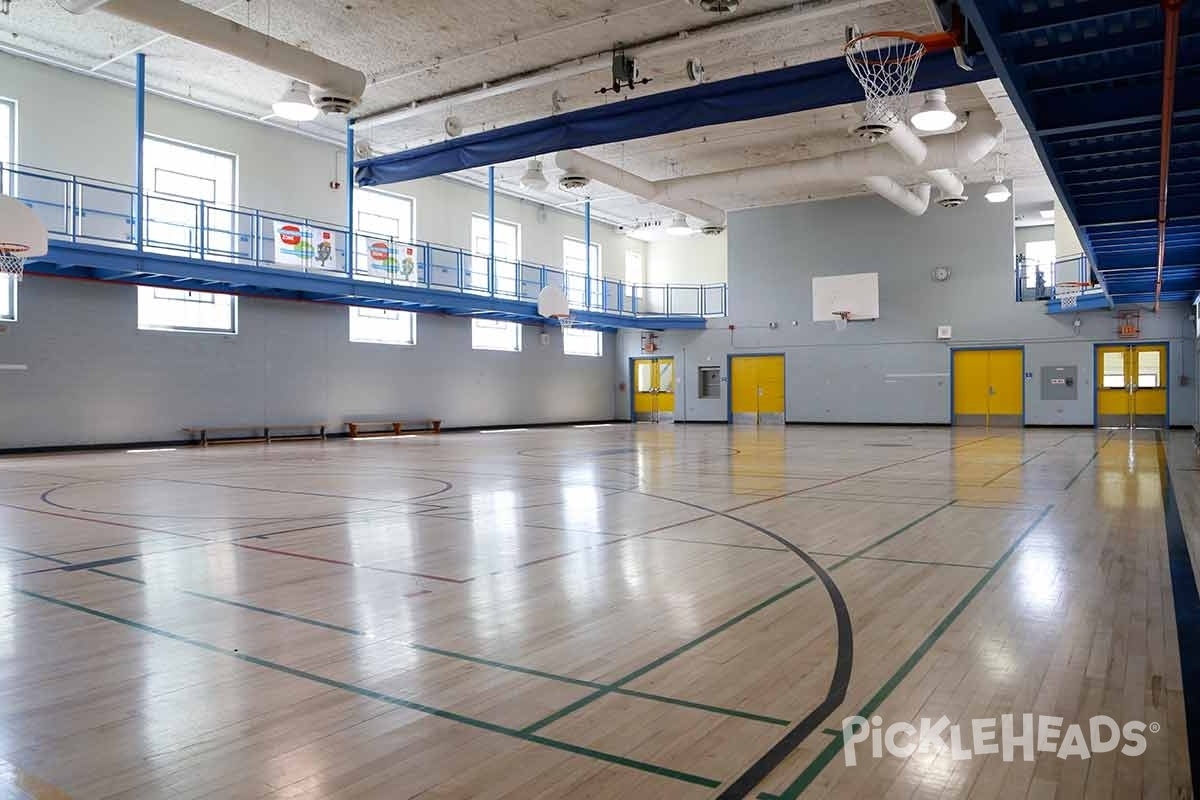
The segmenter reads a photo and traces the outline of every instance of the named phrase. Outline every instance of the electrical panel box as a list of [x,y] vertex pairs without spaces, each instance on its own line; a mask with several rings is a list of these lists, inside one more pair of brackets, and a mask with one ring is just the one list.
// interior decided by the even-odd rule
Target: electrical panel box
[[704,399],[717,399],[721,397],[720,376],[720,368],[716,366],[701,366],[699,369],[699,398]]
[[1041,399],[1046,400],[1078,400],[1078,368],[1074,366],[1043,366],[1041,370]]

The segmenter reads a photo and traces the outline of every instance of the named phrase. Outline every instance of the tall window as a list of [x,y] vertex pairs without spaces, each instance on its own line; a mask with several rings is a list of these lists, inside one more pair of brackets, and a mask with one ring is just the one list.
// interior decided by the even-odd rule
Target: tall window
[[[515,296],[517,268],[516,263],[520,257],[520,225],[496,220],[495,225],[495,249],[496,293]],[[473,214],[471,233],[472,256],[468,287],[487,291],[489,284],[489,270],[488,257],[491,253],[490,227],[488,217]]]
[[237,330],[237,298],[230,295],[146,286],[138,286],[138,329],[181,332],[235,334]]
[[[236,200],[236,156],[147,135],[144,141],[143,176],[147,192],[145,235],[147,249],[227,261],[235,255],[236,234],[232,210]],[[237,332],[237,298],[229,295],[142,286],[138,288],[138,329],[232,334]]]
[[520,352],[522,344],[522,326],[518,323],[487,319],[472,319],[472,349],[481,349]]
[[1027,242],[1025,246],[1026,268],[1026,275],[1025,282],[1026,288],[1035,288],[1037,284],[1037,274],[1039,270],[1043,275],[1044,285],[1053,285],[1055,281],[1054,274],[1054,267],[1056,255],[1056,245],[1054,240]]
[[588,274],[595,281],[592,292],[594,301],[599,301],[603,286],[598,280],[602,275],[600,246],[596,243],[591,244],[590,265],[584,256],[587,252],[584,241],[564,236],[562,265],[566,275],[566,290],[570,303],[574,306],[584,306],[586,299],[586,287]]
[[[0,159],[6,168],[16,163],[16,106],[15,101],[0,98]],[[6,170],[1,183],[0,181],[0,192],[11,195],[13,185],[12,178]]]
[[407,252],[414,239],[414,200],[408,197],[374,190],[356,189],[354,197],[356,224],[356,269],[361,272],[385,271],[390,275],[416,280],[415,261]]
[[143,177],[147,193],[145,237],[147,246],[157,250],[223,260],[236,255],[235,244],[237,240],[232,209],[236,201],[236,156],[148,135],[144,141]]
[[357,307],[349,307],[349,339],[353,342],[411,346],[416,344],[416,315],[411,312],[379,308]]
[[639,285],[645,283],[645,268],[642,254],[639,252],[627,249],[625,257],[625,282],[632,285]]
[[[16,163],[15,102],[0,98],[0,160],[5,168]],[[0,321],[16,321],[17,286],[14,276],[9,275],[0,277]],[[9,194],[13,193],[15,183],[6,169],[0,182],[0,193]]]
[[563,243],[563,256],[562,263],[564,270],[581,274],[589,274],[594,277],[600,277],[602,273],[601,264],[601,252],[599,243],[591,243],[590,274],[589,265],[585,257],[585,245],[584,241],[564,236]]
[[602,348],[603,337],[600,331],[572,328],[563,328],[563,350],[565,355],[572,355],[598,357],[603,355]]

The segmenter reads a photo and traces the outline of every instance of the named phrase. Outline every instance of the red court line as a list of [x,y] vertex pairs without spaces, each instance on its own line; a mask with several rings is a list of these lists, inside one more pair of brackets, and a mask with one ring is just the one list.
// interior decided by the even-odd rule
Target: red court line
[[242,542],[228,542],[232,546],[274,554],[339,565],[411,576],[450,583],[461,584],[471,582],[475,578],[457,579],[423,573],[392,569],[310,555],[296,552],[276,549],[253,545]]

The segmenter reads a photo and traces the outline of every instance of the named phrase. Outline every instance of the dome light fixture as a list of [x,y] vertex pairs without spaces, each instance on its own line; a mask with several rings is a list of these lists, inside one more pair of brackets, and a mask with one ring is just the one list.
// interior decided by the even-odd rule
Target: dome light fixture
[[548,186],[548,181],[544,174],[541,161],[538,159],[531,159],[525,172],[520,179],[520,182],[523,187],[531,190],[542,191],[546,190]]
[[684,237],[689,236],[694,232],[690,225],[689,225],[685,214],[678,213],[673,216],[671,221],[665,230],[668,235],[679,237]]
[[1011,191],[1004,182],[1004,178],[1002,160],[1002,156],[998,153],[997,160],[996,171],[994,177],[994,182],[987,190],[984,196],[987,201],[994,204],[1003,203],[1009,200],[1012,195]]
[[924,99],[922,104],[910,117],[910,122],[913,128],[922,132],[938,132],[947,130],[957,121],[957,115],[948,106],[946,102],[946,92],[942,89],[934,89],[924,93]]
[[308,122],[313,120],[320,114],[320,110],[312,104],[309,95],[309,88],[304,82],[292,80],[289,87],[279,99],[272,104],[272,110],[275,115],[286,120],[298,122]]

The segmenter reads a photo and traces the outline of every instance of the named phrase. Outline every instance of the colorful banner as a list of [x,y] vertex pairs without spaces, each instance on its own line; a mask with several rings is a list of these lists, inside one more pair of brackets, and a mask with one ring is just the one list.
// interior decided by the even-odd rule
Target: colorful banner
[[274,231],[275,263],[281,266],[289,266],[336,271],[340,270],[334,245],[334,232],[289,222],[272,221]]

